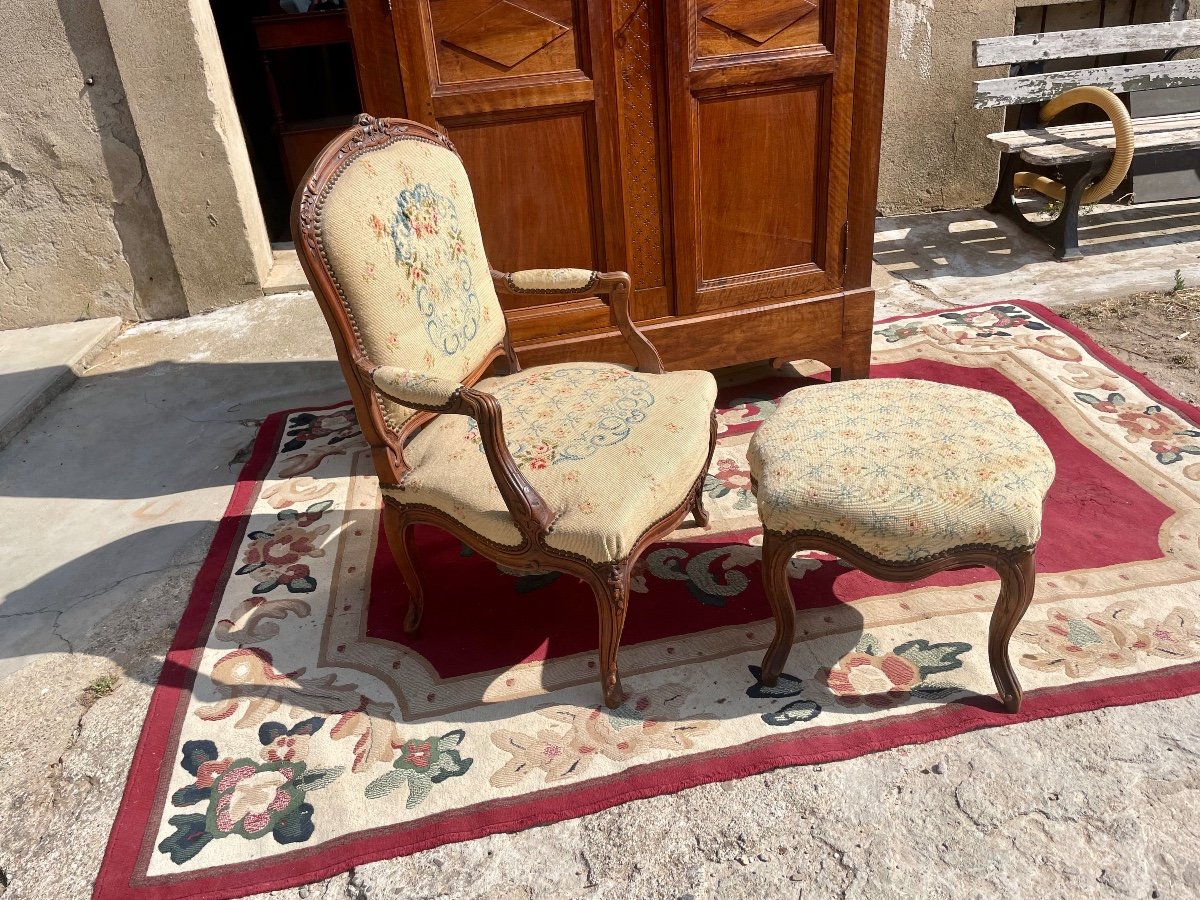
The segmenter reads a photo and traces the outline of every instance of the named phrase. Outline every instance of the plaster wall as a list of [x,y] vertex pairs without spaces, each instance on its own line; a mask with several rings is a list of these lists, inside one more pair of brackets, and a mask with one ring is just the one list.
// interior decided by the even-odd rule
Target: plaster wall
[[1014,0],[892,0],[879,197],[879,209],[886,215],[977,206],[987,202],[994,191],[998,157],[985,136],[1003,127],[1003,110],[973,110],[974,80],[1005,75],[972,68],[972,42],[979,38],[1012,34],[1015,16]]
[[[974,110],[974,81],[1007,76],[1007,67],[974,69],[971,49],[975,39],[1012,35],[1018,7],[1069,4],[1075,0],[892,0],[878,209],[885,215],[980,207],[989,201],[995,189],[999,154],[985,137],[1004,128],[1004,110]],[[1200,18],[1200,1],[1174,0],[1189,18]]]
[[0,31],[0,58],[5,59],[5,77],[0,80],[0,328],[26,327],[85,318],[117,315],[127,319],[172,317],[187,312],[183,294],[165,238],[154,192],[142,160],[141,149],[99,8],[88,0],[27,0],[9,12]]
[[210,6],[207,0],[138,0],[98,0],[109,26],[114,52],[142,144],[147,169],[156,189],[165,231],[191,314],[261,296],[261,284],[271,269],[271,249]]

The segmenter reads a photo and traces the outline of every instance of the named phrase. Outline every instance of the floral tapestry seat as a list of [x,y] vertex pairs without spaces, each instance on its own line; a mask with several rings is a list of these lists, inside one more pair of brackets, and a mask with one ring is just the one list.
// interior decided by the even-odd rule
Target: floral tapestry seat
[[[700,467],[708,460],[710,415],[716,399],[716,383],[708,372],[688,372],[648,375],[605,363],[539,367],[479,382],[475,387],[496,397],[502,409],[508,447],[521,471],[555,513],[554,527],[544,538],[549,546],[596,563],[612,563],[627,558],[644,532],[687,500]],[[410,467],[398,488],[384,487],[385,495],[399,504],[425,504],[447,512],[484,539],[515,549],[523,538],[507,509],[490,470],[475,420],[459,416],[441,416],[419,433],[406,448],[405,457]]]
[[979,390],[912,379],[880,379],[814,386],[788,394],[750,442],[748,458],[764,530],[763,559],[765,585],[777,620],[776,634],[762,665],[763,682],[774,685],[791,650],[796,614],[786,576],[787,563],[796,552],[815,550],[834,554],[880,579],[909,582],[947,569],[989,566],[1001,576],[1001,591],[992,619],[989,647],[991,665],[1005,708],[1017,712],[1022,692],[1008,657],[1008,641],[1032,599],[1035,578],[1034,552],[1041,534],[1043,501],[1055,477],[1055,459],[1040,436],[1003,397]]
[[[674,530],[689,514],[706,526],[701,492],[715,441],[715,381],[709,372],[665,372],[655,349],[630,318],[628,274],[566,268],[496,272],[489,267],[471,190],[461,160],[444,135],[414,122],[363,116],[318,157],[296,202],[292,228],[299,255],[328,323],[384,495],[383,525],[390,549],[409,589],[405,629],[416,633],[425,601],[410,532],[417,522],[440,526],[498,564],[529,571],[552,570],[575,574],[591,587],[599,614],[599,668],[605,703],[614,709],[624,701],[616,662],[634,563],[650,544]],[[521,370],[497,292],[603,299],[637,369],[606,362],[570,362]]]

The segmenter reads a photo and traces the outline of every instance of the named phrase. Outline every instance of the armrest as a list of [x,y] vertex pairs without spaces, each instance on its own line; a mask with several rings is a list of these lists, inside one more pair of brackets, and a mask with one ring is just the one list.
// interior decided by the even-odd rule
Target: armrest
[[556,517],[540,495],[521,473],[508,448],[504,433],[501,406],[494,396],[450,380],[391,366],[373,366],[368,359],[360,357],[354,362],[383,395],[394,401],[423,411],[469,416],[477,421],[486,458],[499,491],[519,531],[533,543],[550,530]]
[[616,325],[635,356],[638,370],[660,375],[664,370],[656,349],[632,321],[629,308],[630,276],[623,272],[602,273],[595,271],[569,268],[524,270],[512,273],[490,272],[497,290],[515,295],[530,294],[553,294],[569,296],[586,296],[597,295],[607,297]]
[[555,269],[538,269],[522,270],[510,273],[493,273],[493,277],[500,274],[504,281],[504,289],[511,293],[518,294],[540,293],[559,294],[579,293],[592,290],[602,276],[598,271],[573,268],[559,268]]
[[435,412],[448,411],[448,407],[454,403],[458,394],[464,387],[461,383],[393,366],[379,366],[370,371],[371,380],[382,393],[399,403],[420,410]]

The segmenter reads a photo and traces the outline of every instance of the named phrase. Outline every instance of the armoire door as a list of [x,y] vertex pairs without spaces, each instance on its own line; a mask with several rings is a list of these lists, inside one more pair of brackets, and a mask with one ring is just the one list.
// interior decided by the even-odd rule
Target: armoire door
[[680,314],[720,310],[795,297],[836,293],[842,288],[853,109],[856,24],[859,3],[852,0],[667,0],[667,70],[669,79],[677,299]]
[[[456,145],[472,182],[487,253],[494,268],[505,270],[566,266],[607,270],[630,268],[631,242],[643,274],[654,266],[643,262],[647,246],[662,237],[663,223],[654,219],[649,240],[644,229],[627,233],[624,214],[630,159],[621,141],[623,123],[617,107],[628,92],[654,90],[654,84],[619,87],[618,65],[628,66],[623,25],[608,3],[569,0],[394,0],[392,18],[399,52],[409,117],[442,129]],[[519,342],[610,329],[609,309],[597,298],[557,303],[550,297],[503,297],[514,339]],[[669,313],[667,251],[657,247],[658,277],[638,283],[636,265],[634,309],[637,318],[649,319]],[[651,135],[638,134],[639,165],[657,172],[657,131]],[[649,190],[641,182],[629,184],[648,205]],[[644,115],[652,117],[662,112],[643,96]],[[654,65],[649,46],[641,51],[647,71]],[[655,215],[664,216],[665,197],[659,197]],[[618,7],[638,5],[616,0]]]

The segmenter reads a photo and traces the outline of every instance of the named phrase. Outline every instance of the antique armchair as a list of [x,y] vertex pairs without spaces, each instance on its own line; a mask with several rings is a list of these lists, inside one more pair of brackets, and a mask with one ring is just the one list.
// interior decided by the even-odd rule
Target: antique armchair
[[[384,532],[410,594],[404,629],[416,633],[425,603],[410,535],[414,523],[431,523],[455,535],[482,555],[510,567],[573,573],[592,587],[598,608],[600,672],[604,703],[615,709],[623,700],[616,655],[628,606],[631,567],[647,546],[675,529],[691,511],[699,525],[708,524],[701,493],[715,440],[715,381],[709,372],[664,373],[658,354],[630,319],[628,275],[567,269],[496,273],[487,265],[472,193],[462,163],[449,140],[434,130],[406,120],[362,117],[316,159],[293,206],[293,234],[299,257],[326,318],[382,488]],[[520,370],[496,290],[604,297],[639,369],[604,363],[567,363]],[[508,368],[505,375],[487,377],[494,363]]]

